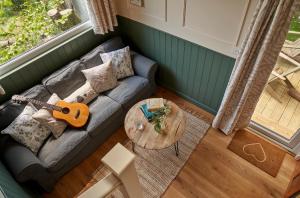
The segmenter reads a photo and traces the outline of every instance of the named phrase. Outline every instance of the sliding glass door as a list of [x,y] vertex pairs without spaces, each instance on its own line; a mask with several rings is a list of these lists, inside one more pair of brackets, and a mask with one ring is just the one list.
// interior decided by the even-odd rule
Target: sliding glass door
[[255,111],[252,117],[251,127],[286,146],[289,148],[295,147],[300,141],[300,117],[300,12],[298,11],[294,15],[287,38],[278,57],[277,62],[270,76],[263,92],[256,107]]

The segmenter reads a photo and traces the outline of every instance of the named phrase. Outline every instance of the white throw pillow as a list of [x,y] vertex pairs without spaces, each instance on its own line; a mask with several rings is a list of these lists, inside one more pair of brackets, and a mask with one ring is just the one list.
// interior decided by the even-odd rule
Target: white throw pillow
[[76,90],[74,92],[64,99],[64,101],[71,103],[77,102],[81,102],[82,103],[87,104],[93,100],[94,98],[98,96],[98,95],[92,87],[88,81],[86,81],[86,83],[82,86]]
[[106,62],[98,66],[90,68],[91,69],[82,70],[83,73],[93,89],[99,94],[105,91],[112,89],[117,86],[117,79],[114,73],[112,66],[111,61]]
[[51,131],[40,123],[32,118],[32,116],[37,110],[32,104],[28,104],[24,109],[20,115],[5,129],[0,133],[5,134],[9,134],[13,139],[29,148],[34,154],[37,154],[40,148],[48,136],[50,135]]
[[[67,126],[67,123],[63,121],[60,121],[56,119],[52,116],[52,111],[44,108],[41,109],[35,113],[34,113],[32,117],[43,125],[50,129],[54,137],[56,138],[60,137],[63,133]],[[59,101],[61,100],[57,94],[53,93],[51,97],[48,99],[47,103],[50,104],[54,105]]]
[[103,62],[107,62],[110,60],[112,61],[112,65],[117,79],[119,79],[127,77],[134,75],[134,71],[133,70],[131,61],[130,50],[128,46],[126,47],[121,49],[106,53],[101,53],[100,55]]

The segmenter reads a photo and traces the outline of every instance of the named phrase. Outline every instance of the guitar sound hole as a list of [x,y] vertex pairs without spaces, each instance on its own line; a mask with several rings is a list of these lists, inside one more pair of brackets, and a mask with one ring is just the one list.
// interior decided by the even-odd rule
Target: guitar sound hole
[[62,109],[62,113],[67,114],[70,112],[69,108],[65,108],[67,107],[63,108]]

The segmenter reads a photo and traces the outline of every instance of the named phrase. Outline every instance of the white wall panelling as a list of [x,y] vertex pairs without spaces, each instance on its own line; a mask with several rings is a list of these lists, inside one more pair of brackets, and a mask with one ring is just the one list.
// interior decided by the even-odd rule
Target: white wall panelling
[[118,14],[131,19],[174,35],[221,53],[232,57],[236,57],[236,51],[241,44],[247,32],[258,0],[144,0],[144,6],[141,7],[130,4],[130,0],[115,0],[117,8]]

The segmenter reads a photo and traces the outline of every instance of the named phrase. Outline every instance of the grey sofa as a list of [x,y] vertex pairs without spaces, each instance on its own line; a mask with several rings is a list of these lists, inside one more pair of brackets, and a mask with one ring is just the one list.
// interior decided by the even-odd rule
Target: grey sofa
[[[121,80],[118,86],[114,89],[106,92],[102,95],[100,95],[89,104],[91,115],[88,124],[84,127],[79,129],[69,128],[57,139],[50,137],[48,138],[36,156],[28,149],[15,141],[7,135],[1,135],[0,140],[1,158],[18,182],[35,181],[47,191],[51,191],[57,180],[68,171],[78,164],[89,155],[123,124],[124,118],[129,108],[138,101],[151,95],[155,90],[155,74],[157,67],[155,62],[135,52],[132,52],[132,64],[136,75]],[[52,93],[57,93],[62,99],[84,84],[85,79],[80,70],[92,67],[103,63],[98,53],[112,51],[120,48],[125,47],[120,37],[116,37],[100,45],[79,59],[74,61],[43,79],[41,84],[35,86],[23,93],[25,96],[45,101],[50,97]],[[22,111],[25,106],[13,104],[10,100],[3,105],[0,111],[0,131],[8,126]]]

